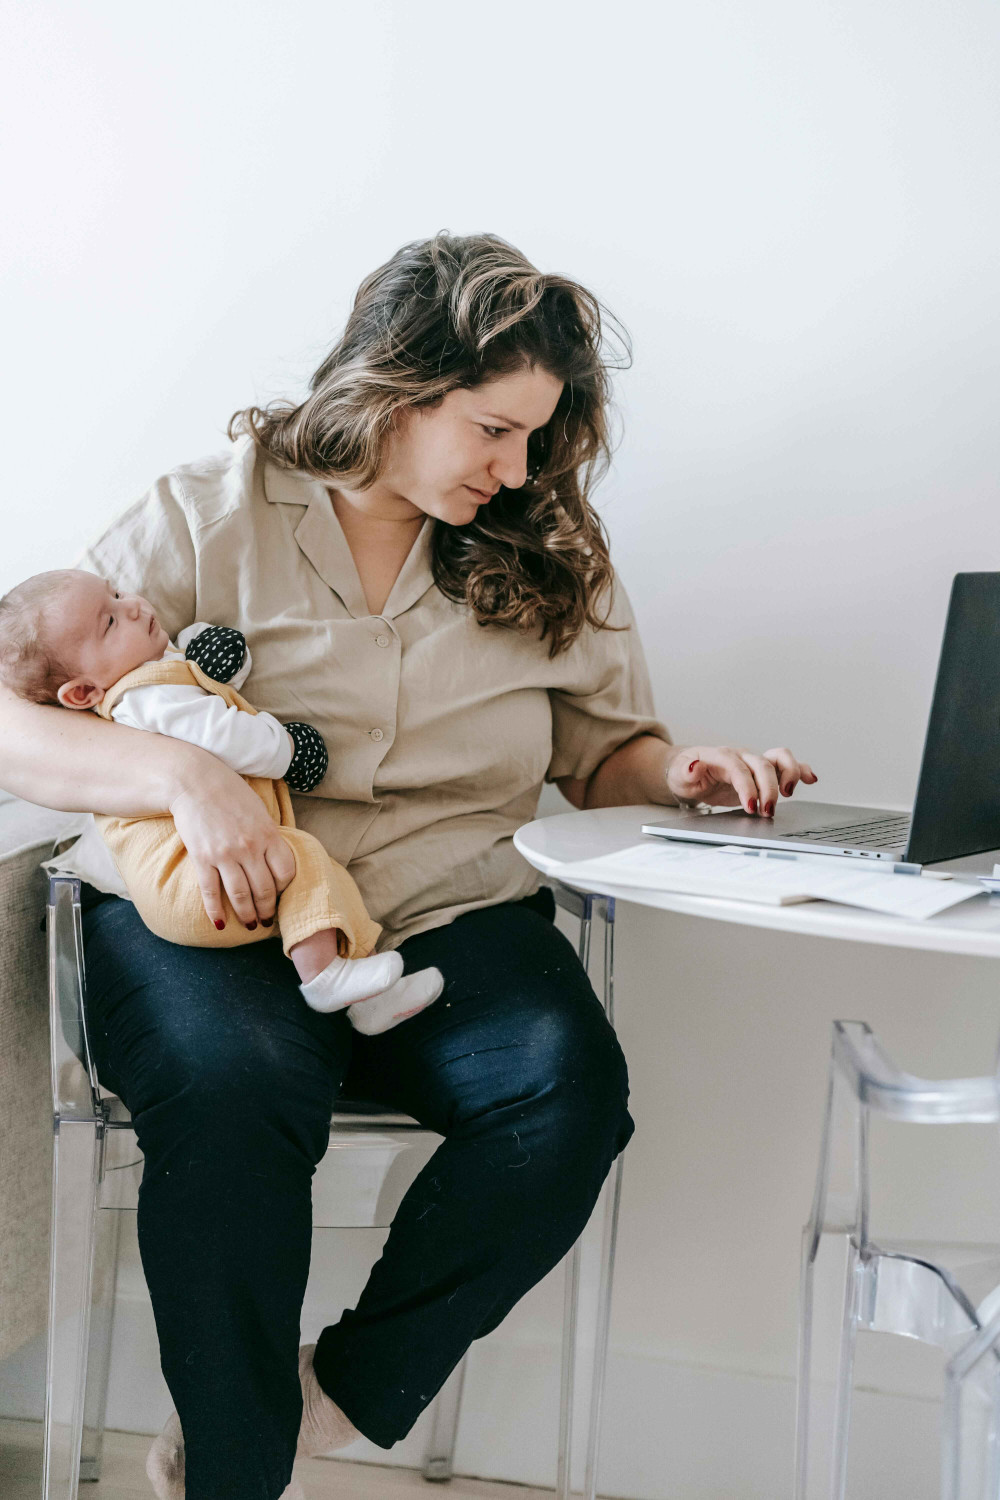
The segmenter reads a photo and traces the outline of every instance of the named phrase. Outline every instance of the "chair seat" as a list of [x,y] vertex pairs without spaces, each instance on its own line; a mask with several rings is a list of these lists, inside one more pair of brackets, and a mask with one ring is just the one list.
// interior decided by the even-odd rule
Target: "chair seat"
[[[341,1095],[334,1104],[332,1128],[362,1126],[367,1123],[376,1123],[385,1128],[424,1129],[416,1119],[390,1105],[370,1100],[348,1098]],[[108,1109],[108,1116],[110,1124],[124,1128],[131,1125],[131,1115],[119,1097],[102,1085],[98,1085],[100,1095]]]

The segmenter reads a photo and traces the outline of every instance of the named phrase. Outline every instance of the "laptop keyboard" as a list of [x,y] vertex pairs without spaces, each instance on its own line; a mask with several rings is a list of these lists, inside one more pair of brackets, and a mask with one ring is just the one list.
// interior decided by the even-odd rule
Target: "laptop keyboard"
[[866,848],[890,848],[905,845],[909,834],[910,820],[908,816],[903,815],[896,817],[882,818],[836,827],[797,831],[793,834],[778,835],[799,842],[827,843]]

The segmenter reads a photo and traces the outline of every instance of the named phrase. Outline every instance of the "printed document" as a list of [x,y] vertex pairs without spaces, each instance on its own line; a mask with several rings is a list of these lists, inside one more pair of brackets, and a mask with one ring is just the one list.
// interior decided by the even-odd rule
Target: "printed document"
[[640,844],[594,859],[562,864],[552,872],[558,878],[599,892],[608,885],[663,890],[778,905],[814,900],[826,900],[899,916],[921,920],[979,894],[979,886],[906,874],[888,873],[849,861],[820,856],[760,854],[727,847],[709,848],[659,841]]

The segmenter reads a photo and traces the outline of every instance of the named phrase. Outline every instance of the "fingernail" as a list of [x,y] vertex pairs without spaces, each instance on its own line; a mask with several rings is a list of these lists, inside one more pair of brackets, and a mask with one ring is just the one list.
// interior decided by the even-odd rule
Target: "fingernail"
[[757,799],[753,798],[748,804],[748,812],[755,815],[757,808]]
[[774,802],[768,802],[765,807],[764,810],[766,816],[772,816],[774,812]]
[[270,927],[273,925],[274,919],[272,916],[271,918],[261,919],[262,926],[266,927]]
[[247,930],[255,930],[257,926],[257,919],[245,924]]
[[215,919],[214,924],[218,930],[222,930],[226,924],[224,919]]
[[698,759],[696,759],[690,763],[689,768],[689,773],[694,770],[698,763]]
[[784,795],[788,796],[792,794],[793,788],[792,784],[787,784],[782,788]]

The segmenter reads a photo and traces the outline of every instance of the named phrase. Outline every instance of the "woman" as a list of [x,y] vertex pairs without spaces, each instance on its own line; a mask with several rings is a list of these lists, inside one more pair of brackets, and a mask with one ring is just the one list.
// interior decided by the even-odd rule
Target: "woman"
[[[500,238],[440,236],[404,247],[362,283],[343,337],[315,373],[305,402],[237,414],[229,452],[168,474],[89,549],[82,563],[147,597],[170,636],[195,618],[239,627],[252,645],[251,701],[282,719],[307,718],[327,739],[331,770],[315,792],[295,799],[295,815],[351,873],[408,970],[437,965],[447,980],[442,998],[417,1017],[378,1037],[354,1036],[343,1015],[311,1012],[277,941],[218,951],[173,947],[146,931],[130,903],[90,892],[85,924],[89,1024],[100,1076],[129,1106],[145,1160],[139,1210],[139,1245],[154,1307],[163,1369],[179,1415],[150,1454],[157,1493],[195,1500],[277,1500],[289,1485],[293,1458],[365,1436],[386,1449],[405,1435],[467,1349],[566,1253],[586,1223],[611,1164],[632,1135],[625,1061],[586,976],[554,924],[552,899],[512,847],[514,829],[533,816],[543,779],[555,780],[574,807],[703,800],[770,815],[779,796],[816,777],[788,751],[674,746],[654,714],[641,648],[588,493],[609,458],[600,305],[578,284],[539,272]],[[213,918],[224,887],[241,921],[268,924],[294,868],[290,850],[244,781],[202,750],[116,725],[5,698],[2,785],[35,803],[133,816],[171,809]],[[340,1089],[403,1109],[446,1138],[407,1194],[357,1307],[299,1354],[299,1319],[309,1260],[312,1171],[325,1152],[334,1099]]]

